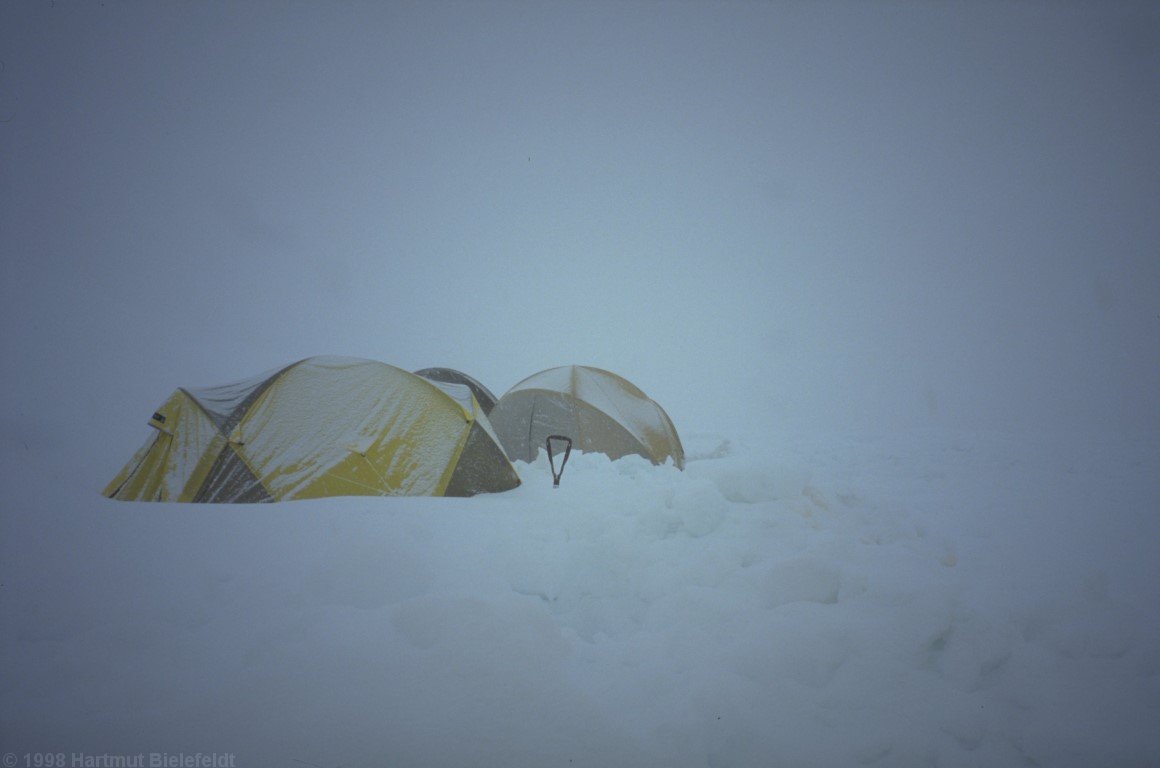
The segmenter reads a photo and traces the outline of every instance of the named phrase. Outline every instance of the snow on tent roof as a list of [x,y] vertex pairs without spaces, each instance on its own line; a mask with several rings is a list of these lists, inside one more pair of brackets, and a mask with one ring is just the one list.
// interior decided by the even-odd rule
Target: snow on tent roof
[[433,367],[415,371],[415,374],[434,382],[439,382],[465,385],[470,388],[477,401],[485,413],[489,414],[497,402],[496,396],[483,384],[469,375],[455,369],[440,367]]

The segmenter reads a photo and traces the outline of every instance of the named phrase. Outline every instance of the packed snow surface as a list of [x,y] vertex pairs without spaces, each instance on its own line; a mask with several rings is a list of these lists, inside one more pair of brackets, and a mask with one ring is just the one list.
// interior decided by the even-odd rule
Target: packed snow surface
[[512,492],[466,499],[350,498],[246,506],[119,503],[103,499],[69,452],[68,436],[5,421],[2,458],[8,475],[1,551],[0,746],[4,751],[127,754],[156,751],[234,753],[237,766],[1028,766],[1156,765],[1160,758],[1160,630],[1157,619],[1156,446],[1145,440],[1046,442],[998,436],[687,435],[688,469],[574,454],[556,490],[545,457],[517,465],[524,483]]

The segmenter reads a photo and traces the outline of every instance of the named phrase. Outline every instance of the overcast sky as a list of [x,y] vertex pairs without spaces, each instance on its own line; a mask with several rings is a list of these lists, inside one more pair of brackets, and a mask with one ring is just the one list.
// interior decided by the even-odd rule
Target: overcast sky
[[108,464],[115,469],[136,446],[146,418],[175,386],[219,384],[314,354],[357,354],[408,368],[449,365],[479,378],[499,394],[535,370],[568,363],[598,364],[630,378],[668,409],[679,430],[815,428],[1160,427],[1160,6],[1148,3],[830,2],[698,3],[73,2],[43,0],[0,4],[0,294],[6,419],[67,418],[123,447]]

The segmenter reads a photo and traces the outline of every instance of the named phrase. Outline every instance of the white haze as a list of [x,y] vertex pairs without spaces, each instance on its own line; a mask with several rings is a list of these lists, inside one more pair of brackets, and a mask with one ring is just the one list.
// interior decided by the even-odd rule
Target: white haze
[[27,415],[57,412],[78,376],[88,383],[89,401],[119,426],[178,384],[213,384],[314,354],[354,354],[413,368],[440,364],[462,368],[501,392],[532,371],[578,361],[622,371],[667,406],[678,424],[735,422],[849,428],[975,427],[1153,429],[1160,423],[1158,189],[1157,11],[1146,4],[698,4],[694,3],[230,4],[16,2],[4,5],[0,103],[3,195],[4,389]]
[[[751,765],[767,753],[794,765],[873,758],[895,766],[986,758],[993,764],[1154,763],[1157,704],[1156,439],[1160,424],[1160,14],[1152,3],[496,3],[13,2],[0,4],[0,434],[3,438],[0,719],[2,750],[235,749],[253,764],[463,764],[483,741],[482,764],[577,755],[588,740],[602,764]],[[542,466],[520,468],[532,482],[512,495],[465,502],[351,500],[242,513],[114,505],[97,494],[143,439],[147,417],[175,387],[221,384],[315,354],[359,355],[407,368],[454,366],[501,393],[527,375],[558,364],[593,364],[624,375],[663,405],[700,460],[676,480],[664,470],[579,463],[572,497],[541,494]],[[511,716],[561,718],[556,742],[495,715],[484,678],[469,678],[463,700],[440,670],[409,722],[429,738],[333,715],[361,705],[399,709],[375,684],[347,699],[325,686],[327,668],[305,683],[278,682],[302,652],[436,647],[444,621],[526,649],[550,676],[540,689],[512,656],[456,645],[442,650],[456,665],[491,660],[529,693]],[[402,559],[368,615],[335,615],[382,565],[357,544],[364,533]],[[976,688],[997,663],[988,719],[970,719],[953,691]],[[285,707],[257,716],[249,738],[232,722],[282,696],[316,713],[313,730]],[[875,678],[903,701],[894,720],[870,718]],[[206,690],[234,674],[255,693],[232,692],[213,713]],[[889,621],[900,647],[849,650]],[[706,645],[706,656],[665,643],[663,630]],[[780,631],[787,656],[762,656],[756,646]],[[787,675],[810,690],[769,700]],[[745,709],[790,725],[769,734]],[[720,706],[736,715],[726,732],[711,729]],[[143,660],[125,684],[126,642]],[[585,615],[579,597],[594,588],[603,601]],[[832,689],[831,665],[848,662],[848,679]],[[666,698],[642,713],[650,680]],[[1071,717],[1089,724],[1071,737],[1056,728]],[[796,725],[833,746],[793,740]],[[159,735],[148,746],[127,735],[144,727]],[[153,698],[158,679],[175,679],[166,699]],[[305,704],[324,689],[330,715]],[[800,616],[767,613],[804,599]],[[733,641],[705,628],[716,616]]]

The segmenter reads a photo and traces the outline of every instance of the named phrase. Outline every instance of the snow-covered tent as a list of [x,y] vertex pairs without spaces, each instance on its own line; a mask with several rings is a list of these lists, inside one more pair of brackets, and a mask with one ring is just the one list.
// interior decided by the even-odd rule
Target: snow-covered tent
[[674,426],[665,411],[633,384],[613,373],[593,367],[573,365],[549,369],[526,378],[503,395],[489,417],[509,457],[513,460],[533,461],[548,436],[556,434],[570,437],[577,451],[605,453],[614,459],[636,453],[659,465],[670,458],[679,469],[684,467],[684,451]]
[[460,384],[465,385],[470,388],[477,401],[485,413],[489,414],[497,402],[497,398],[489,389],[476,379],[460,371],[454,369],[441,367],[433,367],[415,371],[415,374],[436,382]]
[[149,423],[156,431],[104,491],[107,497],[124,500],[212,502],[256,502],[350,495],[408,495],[463,496],[511,489],[521,482],[470,389],[460,384],[436,383],[383,363],[353,358],[314,357],[247,380],[216,387],[178,389],[154,414]]

